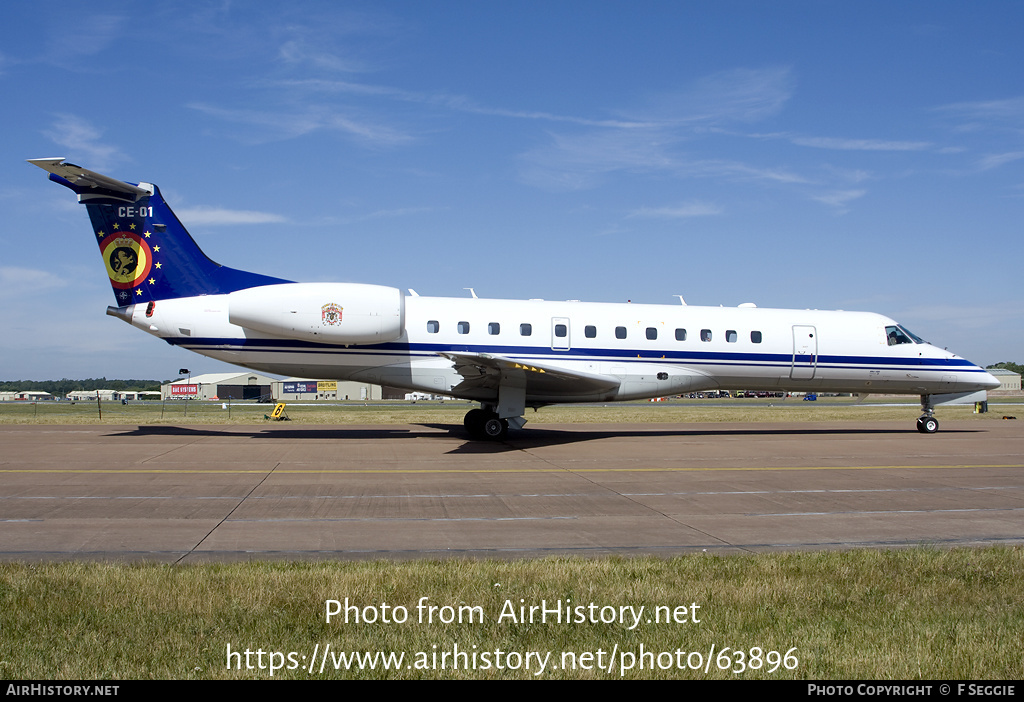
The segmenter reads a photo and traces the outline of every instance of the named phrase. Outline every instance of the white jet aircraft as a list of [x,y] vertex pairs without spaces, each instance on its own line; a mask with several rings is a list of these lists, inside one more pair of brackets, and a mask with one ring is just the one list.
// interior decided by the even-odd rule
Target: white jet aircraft
[[922,434],[938,430],[934,405],[956,399],[980,399],[1000,383],[985,370],[956,355],[927,343],[885,315],[863,312],[710,307],[531,300],[423,297],[391,287],[352,283],[300,283],[223,267],[205,256],[152,184],[122,182],[53,157],[28,161],[50,173],[50,179],[74,191],[86,207],[117,303],[106,312],[172,344],[230,363],[265,372],[300,377],[359,381],[457,397],[481,403],[465,415],[465,427],[474,438],[503,439],[511,426],[522,428],[526,408],[562,403],[634,400],[716,389],[815,392],[920,394],[923,413],[916,425]]

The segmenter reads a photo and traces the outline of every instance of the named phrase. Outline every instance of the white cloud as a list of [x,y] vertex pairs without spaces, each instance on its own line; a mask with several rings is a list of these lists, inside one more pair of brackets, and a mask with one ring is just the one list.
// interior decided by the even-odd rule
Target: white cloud
[[436,207],[408,207],[385,210],[378,210],[355,218],[351,221],[362,221],[386,218],[402,217],[436,211]]
[[811,199],[836,208],[842,212],[847,211],[847,205],[854,200],[858,199],[866,194],[867,190],[836,190],[813,196]]
[[971,119],[987,121],[996,121],[1009,120],[1019,124],[1024,116],[1024,97],[1017,97],[1001,100],[979,101],[955,103],[935,108],[939,111],[962,116]]
[[[692,159],[678,149],[683,142],[705,139],[709,135],[728,136],[718,125],[733,122],[750,122],[776,115],[791,97],[794,83],[790,69],[773,67],[761,69],[738,69],[711,74],[680,90],[665,92],[652,96],[641,106],[616,111],[626,120],[610,121],[561,119],[592,128],[573,133],[551,133],[549,145],[537,147],[521,155],[521,178],[527,183],[550,190],[579,190],[597,186],[612,172],[665,173],[678,177],[716,177],[784,183],[806,183],[807,179],[788,170],[721,159]],[[546,113],[513,113],[508,115],[554,119]]]
[[787,184],[806,184],[812,182],[807,178],[786,169],[752,166],[743,162],[721,161],[713,161],[695,162],[688,165],[688,175],[698,176],[703,175],[710,175],[751,180],[759,180]]
[[72,70],[82,70],[84,58],[97,55],[115,43],[122,34],[128,20],[126,16],[102,14],[98,12],[88,12],[84,14],[55,12],[56,26],[49,32],[45,42],[46,48],[43,57],[46,62]]
[[905,141],[895,141],[871,139],[832,138],[828,137],[792,137],[791,142],[798,145],[816,148],[840,150],[881,151],[918,151],[932,148],[933,144],[929,142]]
[[655,208],[643,207],[630,213],[628,217],[667,219],[678,219],[694,217],[718,215],[722,213],[722,208],[713,204],[695,201],[672,207],[663,207]]
[[993,169],[1008,163],[1024,158],[1024,151],[1018,151],[1014,152],[1009,152],[1001,154],[993,154],[983,158],[978,163],[978,168],[983,171]]
[[523,168],[522,177],[528,183],[552,190],[577,190],[596,186],[606,174],[616,171],[646,172],[670,170],[679,164],[669,152],[669,147],[679,139],[660,130],[595,130],[576,135],[551,134],[552,145],[535,149],[522,155]]
[[522,179],[529,184],[552,190],[580,190],[598,186],[608,174],[620,171],[635,173],[665,173],[682,178],[721,178],[729,180],[758,181],[785,184],[809,184],[809,179],[786,168],[768,167],[721,159],[687,159],[683,153],[676,153],[676,148],[684,139],[668,130],[653,129],[649,130],[602,130],[576,136],[552,135],[553,147],[535,149],[522,155]]
[[391,87],[346,81],[315,79],[276,81],[273,85],[304,91],[308,93],[342,93],[367,97],[379,97],[467,113],[516,119],[569,123],[584,126],[624,128],[649,127],[654,126],[651,122],[586,118],[540,111],[529,111],[485,106],[466,96],[439,93],[409,91]]
[[677,91],[665,92],[651,97],[644,106],[622,112],[642,122],[653,122],[665,125],[714,125],[731,122],[754,122],[778,114],[793,94],[795,81],[789,68],[770,67],[758,69],[736,69],[710,74]]
[[91,170],[102,170],[110,168],[116,162],[129,159],[118,147],[101,142],[102,132],[83,119],[71,114],[60,114],[50,129],[42,133],[59,145],[66,147],[70,152],[67,156],[73,161],[85,161]]
[[179,218],[188,226],[212,226],[246,224],[282,223],[288,220],[282,216],[265,212],[246,210],[235,210],[206,206],[199,206],[188,208],[183,208],[176,211]]
[[[660,128],[700,123],[741,122],[755,121],[777,113],[792,95],[793,82],[789,68],[772,67],[761,69],[737,69],[715,73],[698,80],[685,89],[660,93],[652,97],[641,107],[618,111],[629,116],[625,119],[605,119],[481,105],[469,97],[439,92],[424,92],[341,80],[309,79],[275,81],[269,85],[304,91],[308,93],[342,93],[367,97],[378,97],[448,109],[454,111],[519,119],[568,123],[583,126],[625,129]],[[295,43],[288,43],[282,49],[282,58],[312,60]],[[336,68],[346,70],[357,70],[343,63]]]
[[313,107],[297,112],[278,112],[267,110],[226,109],[200,103],[192,103],[188,107],[225,121],[250,125],[263,129],[268,136],[255,140],[274,139],[289,139],[320,131],[336,131],[346,134],[367,145],[374,146],[391,146],[411,141],[412,137],[398,130],[376,124],[369,120],[361,120],[324,108]]
[[51,290],[66,286],[69,282],[48,271],[21,267],[1,266],[0,271],[0,298],[11,298],[21,295],[36,294],[37,290],[46,289]]
[[330,71],[349,72],[356,72],[366,70],[360,62],[344,59],[331,52],[312,47],[304,39],[294,39],[285,42],[279,47],[278,55],[280,59],[289,64],[307,64],[317,69],[325,69]]

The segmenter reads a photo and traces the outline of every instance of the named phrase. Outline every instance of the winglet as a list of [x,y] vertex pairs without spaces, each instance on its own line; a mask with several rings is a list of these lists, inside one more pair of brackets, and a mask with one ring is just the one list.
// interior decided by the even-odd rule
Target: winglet
[[67,163],[63,157],[55,158],[28,159],[28,162],[50,173],[51,179],[70,188],[80,195],[87,194],[91,191],[100,191],[106,194],[115,193],[121,195],[128,195],[134,200],[153,194],[152,185],[147,189],[141,186],[148,184],[134,185],[94,172],[71,163]]

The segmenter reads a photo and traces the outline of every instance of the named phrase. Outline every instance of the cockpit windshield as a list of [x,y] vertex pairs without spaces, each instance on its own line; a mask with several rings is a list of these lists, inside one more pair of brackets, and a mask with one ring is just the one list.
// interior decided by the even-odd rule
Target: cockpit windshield
[[919,337],[901,326],[897,325],[895,326],[887,326],[885,329],[888,342],[888,345],[892,346],[902,344],[909,344],[916,343],[921,344],[928,343]]
[[915,343],[924,344],[929,343],[924,340],[907,329],[900,324],[899,328],[912,339]]

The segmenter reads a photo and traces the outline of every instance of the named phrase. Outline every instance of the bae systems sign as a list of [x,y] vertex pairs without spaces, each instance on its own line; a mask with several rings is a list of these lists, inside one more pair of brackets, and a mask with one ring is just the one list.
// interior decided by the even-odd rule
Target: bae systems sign
[[198,394],[198,384],[172,384],[170,391],[171,396],[189,396]]

